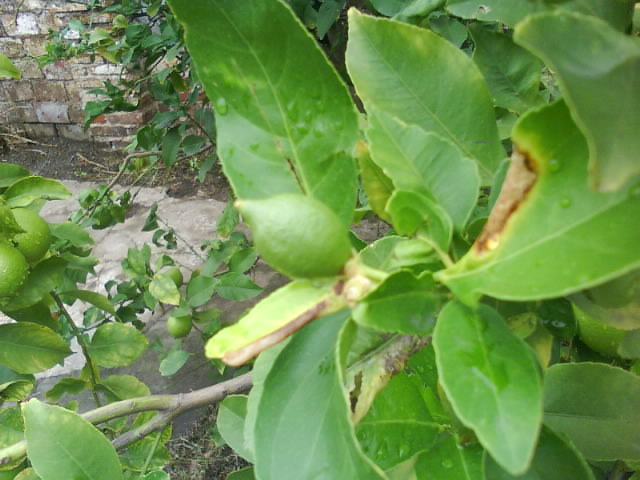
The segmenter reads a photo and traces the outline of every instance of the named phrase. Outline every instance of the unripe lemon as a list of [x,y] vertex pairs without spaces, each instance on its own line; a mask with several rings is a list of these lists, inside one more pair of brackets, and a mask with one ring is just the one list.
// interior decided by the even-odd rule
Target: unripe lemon
[[626,333],[626,331],[609,325],[590,316],[574,305],[573,308],[578,324],[578,336],[582,342],[594,351],[609,357],[619,357],[618,350],[619,345]]
[[170,315],[167,320],[167,329],[170,335],[175,338],[182,338],[187,336],[190,332],[192,328],[192,319],[190,315],[184,315],[178,316]]
[[28,264],[23,254],[16,248],[4,242],[0,242],[0,298],[12,296],[24,282],[28,273]]
[[34,212],[28,209],[22,208],[12,209],[12,213],[16,221],[25,232],[16,234],[13,239],[17,248],[24,256],[29,263],[34,263],[38,261],[45,255],[49,248],[51,243],[51,234],[47,222]]
[[347,228],[333,211],[319,201],[301,194],[282,194],[265,199],[257,200],[241,200],[236,202],[236,206],[251,229],[255,246],[262,258],[278,271],[292,278],[316,278],[334,276],[341,272],[352,251]]
[[173,282],[175,283],[176,287],[180,287],[182,285],[183,281],[183,277],[182,273],[178,267],[172,267],[162,272],[162,273],[172,279]]

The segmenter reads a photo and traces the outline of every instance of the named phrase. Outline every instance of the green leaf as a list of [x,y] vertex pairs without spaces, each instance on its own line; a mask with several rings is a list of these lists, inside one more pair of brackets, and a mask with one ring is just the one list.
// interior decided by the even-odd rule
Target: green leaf
[[13,237],[15,234],[24,232],[24,229],[22,229],[15,219],[11,210],[4,202],[0,196],[0,234],[4,239]]
[[[271,1],[254,4],[248,16],[246,6],[232,0],[172,0],[170,4],[179,20],[185,25],[186,41],[201,80],[216,111],[216,125],[218,133],[217,151],[227,176],[238,198],[243,199],[266,198],[280,193],[303,192],[327,204],[346,224],[350,224],[356,199],[356,171],[352,155],[358,135],[356,111],[347,89],[310,34],[283,2]],[[276,45],[287,45],[275,55],[272,46]]]
[[128,375],[112,375],[103,379],[97,387],[102,390],[103,390],[111,397],[111,401],[116,401],[139,397],[148,396],[150,392],[149,388],[144,383],[134,376]]
[[482,75],[470,58],[446,40],[427,30],[385,19],[366,16],[351,8],[349,12],[350,31],[347,52],[347,66],[358,93],[368,112],[372,107],[384,111],[404,123],[422,128],[425,132],[437,134],[457,147],[463,155],[476,161],[482,177],[487,182],[504,156],[504,152],[500,144],[490,95]]
[[46,480],[115,480],[123,478],[120,464],[116,451],[107,438],[95,427],[76,413],[60,407],[44,404],[34,398],[22,406],[25,423],[25,437],[27,441],[27,455],[37,475]]
[[542,64],[538,59],[526,50],[515,44],[510,37],[502,33],[490,31],[481,24],[470,24],[469,29],[475,46],[473,55],[473,59],[485,77],[494,100],[494,105],[519,113],[523,113],[527,110],[541,103],[541,98],[539,93],[540,87]]
[[54,331],[44,326],[28,322],[19,322],[0,325],[0,363],[7,366],[16,372],[26,374],[39,372],[47,369],[62,361],[71,351],[65,341]]
[[535,454],[530,467],[524,475],[513,476],[499,466],[489,455],[485,455],[484,463],[485,478],[493,480],[565,480],[570,479],[595,480],[592,470],[571,442],[546,427],[541,430]]
[[87,290],[71,290],[63,293],[63,295],[70,296],[72,297],[88,303],[108,313],[115,315],[116,313],[113,305],[109,299],[103,295],[96,292],[91,291]]
[[564,0],[558,6],[563,9],[597,17],[606,21],[619,31],[623,32],[627,32],[630,26],[633,15],[635,0]]
[[144,335],[131,325],[114,322],[110,322],[102,325],[97,329],[89,344],[88,351],[94,362],[103,367],[107,368],[111,368],[130,365],[142,355],[146,349],[148,341]]
[[0,365],[0,403],[5,401],[14,402],[18,402],[24,400],[31,392],[35,385],[35,377],[32,375],[28,375],[17,373],[4,365]]
[[71,196],[71,192],[59,181],[36,176],[31,176],[22,178],[11,185],[4,193],[7,204],[13,208],[29,206],[35,200],[40,199],[51,200],[66,199]]
[[8,163],[0,163],[0,189],[8,187],[17,181],[23,178],[30,176],[31,172],[23,167],[14,164]]
[[640,411],[637,407],[640,402],[640,377],[620,368],[598,363],[555,364],[547,370],[545,377],[545,395],[544,400],[545,422],[554,430],[568,436],[588,460],[640,460]]
[[178,371],[185,365],[189,358],[191,354],[188,352],[179,348],[173,348],[161,362],[159,368],[159,370],[162,376],[169,376],[174,375]]
[[436,133],[429,133],[417,125],[409,125],[386,113],[375,108],[369,108],[369,127],[367,133],[370,143],[371,154],[375,162],[392,181],[397,189],[430,195],[448,214],[457,230],[462,231],[477,201],[480,183],[478,168],[471,158],[464,155],[459,148]]
[[73,246],[80,247],[95,244],[89,233],[80,226],[74,223],[68,222],[67,223],[57,224],[48,224],[54,237],[69,241]]
[[376,397],[368,413],[357,425],[356,434],[365,454],[375,461],[383,470],[387,470],[407,460],[421,451],[429,450],[435,442],[440,430],[439,426],[431,417],[419,390],[406,374],[400,373],[393,378],[389,383]]
[[441,480],[445,479],[458,480],[485,480],[482,468],[482,458],[484,450],[478,443],[468,443],[450,434],[440,439],[432,449],[420,455],[415,466],[416,480]]
[[239,212],[235,207],[233,198],[229,198],[226,204],[221,216],[217,220],[216,225],[216,229],[218,234],[223,237],[228,237],[235,229],[239,222]]
[[190,280],[187,286],[187,296],[188,302],[191,307],[198,307],[208,302],[212,297],[218,287],[219,281],[217,278],[206,275],[198,275]]
[[20,79],[21,75],[20,71],[15,67],[9,58],[4,55],[0,53],[0,78],[5,77],[17,79]]
[[296,280],[275,291],[257,304],[243,317],[236,323],[223,329],[207,342],[205,353],[208,358],[222,358],[228,353],[238,350],[312,311],[322,312],[319,306],[328,305],[335,299],[332,282],[312,282],[304,280]]
[[265,379],[255,426],[255,455],[257,476],[262,480],[284,480],[306,478],[316,478],[362,480],[383,479],[383,474],[369,462],[359,448],[349,417],[349,410],[335,353],[337,338],[347,316],[345,311],[324,318],[312,323],[296,334],[281,351]]
[[162,139],[162,154],[161,154],[163,163],[168,166],[172,166],[177,161],[177,157],[180,147],[180,142],[182,138],[178,126],[173,128],[169,129]]
[[527,346],[511,332],[500,315],[486,305],[481,305],[475,312],[455,301],[446,305],[439,316],[434,333],[434,345],[438,369],[442,386],[456,414],[463,423],[474,430],[480,442],[504,469],[515,475],[523,473],[527,468],[534,452],[536,439],[542,418],[542,388],[537,366]]
[[262,288],[257,285],[249,278],[241,272],[230,272],[220,277],[217,292],[220,297],[226,299],[238,301],[247,300],[253,298],[261,292]]
[[[640,45],[638,39],[619,32],[602,20],[577,13],[553,12],[529,18],[517,27],[514,38],[519,43],[543,59],[555,73],[566,101],[576,122],[586,138],[589,148],[590,185],[601,191],[610,192],[618,190],[640,173],[640,163],[637,158],[637,153],[640,149],[640,137],[637,132],[640,121]],[[583,39],[576,43],[575,38]]]
[[429,27],[435,32],[452,43],[454,45],[460,49],[468,37],[468,31],[464,24],[458,20],[448,15],[444,14],[442,15],[434,15],[429,17]]
[[226,480],[255,480],[254,467],[247,467],[240,470],[233,472],[228,475]]
[[475,19],[489,22],[496,21],[513,26],[527,16],[536,12],[547,10],[546,0],[448,0],[446,8],[453,15],[466,19]]
[[[606,194],[591,191],[587,185],[587,150],[584,139],[573,123],[564,104],[557,103],[522,116],[515,128],[513,138],[518,150],[527,153],[526,159],[535,167],[535,181],[523,198],[513,191],[518,185],[517,174],[524,168],[521,154],[516,153],[512,158],[512,164],[502,191],[508,191],[506,184],[512,189],[504,199],[502,194],[494,208],[487,225],[474,246],[456,265],[435,276],[446,284],[465,302],[472,302],[484,294],[507,300],[530,300],[560,297],[606,281],[639,267],[640,263],[640,231],[628,218],[640,218],[640,197],[632,189]],[[504,219],[501,215],[511,204],[512,208]]]
[[40,262],[34,267],[23,284],[7,304],[2,305],[2,309],[8,311],[21,310],[32,306],[39,302],[52,291],[62,283],[62,279],[67,262],[58,257],[51,257]]
[[247,448],[244,435],[245,420],[247,413],[247,407],[248,397],[245,395],[232,395],[225,398],[219,406],[218,414],[216,423],[219,433],[228,445],[239,455],[248,461],[254,464],[253,452]]
[[417,277],[409,271],[399,271],[386,278],[379,286],[356,305],[352,312],[354,320],[361,325],[389,332],[396,332],[405,334],[428,335],[432,331],[439,306],[438,297],[433,293],[434,283],[430,275],[424,275]]
[[149,293],[159,301],[163,303],[174,305],[179,305],[180,301],[180,293],[174,281],[166,274],[161,273],[155,275],[149,285]]
[[360,257],[363,262],[370,267],[385,271],[388,271],[394,268],[394,260],[393,253],[397,245],[402,242],[406,241],[406,239],[399,236],[392,235],[377,240],[365,248],[360,253]]
[[379,217],[390,223],[390,218],[385,210],[385,206],[394,189],[392,181],[376,163],[372,160],[369,149],[363,141],[359,141],[357,145],[357,158],[362,184],[367,196],[368,202],[370,207]]
[[57,382],[51,389],[46,392],[46,398],[48,402],[56,403],[66,394],[75,395],[83,391],[84,389],[89,387],[89,382],[81,378],[64,377]]

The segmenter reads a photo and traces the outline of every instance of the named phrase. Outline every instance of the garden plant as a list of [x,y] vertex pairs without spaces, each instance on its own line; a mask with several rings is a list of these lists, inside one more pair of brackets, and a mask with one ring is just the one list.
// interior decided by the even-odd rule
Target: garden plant
[[[106,296],[79,288],[94,265],[84,226],[103,226],[96,212],[109,192],[86,194],[84,212],[65,224],[47,225],[37,214],[43,202],[69,196],[62,184],[5,164],[0,171],[0,309],[16,321],[0,325],[0,463],[0,479],[162,479],[171,419],[185,409],[222,400],[216,425],[222,437],[251,466],[229,475],[228,479],[594,480],[640,478],[640,135],[640,41],[634,0],[371,0],[346,10],[344,2],[201,0],[113,3],[163,8],[188,52],[172,87],[189,78],[215,124],[199,146],[213,145],[237,200],[220,223],[228,237],[209,246],[205,266],[181,287],[169,256],[151,262],[149,249],[132,250],[122,264],[131,281],[108,286]],[[178,338],[164,368],[179,367],[180,341],[195,326],[208,339],[204,354],[234,378],[182,396],[151,396],[146,386],[132,376],[103,376],[100,369],[134,362],[146,347],[140,312],[175,305],[169,329]],[[234,323],[225,327],[206,305],[213,294],[239,299],[258,288],[245,283],[256,254],[291,281],[267,296]],[[46,402],[28,398],[37,374],[69,356],[69,339],[77,338],[87,362],[79,378],[66,378],[46,394]],[[79,415],[71,405],[55,405],[63,393],[91,390],[99,407]],[[370,243],[360,240],[351,227],[366,217],[390,226],[387,234]],[[66,306],[78,298],[92,305],[80,326],[70,320]],[[237,212],[250,227],[255,248],[234,229]],[[167,133],[149,126],[159,137],[151,150],[163,160]],[[186,139],[198,126],[180,122],[179,135]],[[112,201],[110,222],[125,207]],[[343,58],[336,54],[344,35],[349,34]],[[119,46],[110,33],[103,38],[107,48]],[[149,229],[159,228],[150,212]],[[157,241],[170,239],[162,228]]]

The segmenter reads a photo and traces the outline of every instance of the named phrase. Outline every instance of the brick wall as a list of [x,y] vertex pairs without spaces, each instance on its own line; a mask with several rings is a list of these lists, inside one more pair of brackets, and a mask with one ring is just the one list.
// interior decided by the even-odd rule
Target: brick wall
[[[5,79],[0,80],[0,125],[31,138],[56,137],[74,140],[92,140],[118,148],[127,144],[130,136],[142,122],[147,120],[151,112],[116,113],[101,117],[87,132],[83,131],[83,106],[87,101],[99,99],[96,95],[87,93],[93,88],[102,87],[104,80],[110,79],[115,83],[120,73],[118,65],[114,65],[99,57],[92,61],[89,55],[40,67],[36,58],[44,54],[49,29],[58,29],[67,24],[72,17],[85,21],[90,17],[83,0],[0,0],[0,52],[9,57],[22,73],[21,80]],[[94,14],[92,18],[93,26],[109,26],[111,19],[106,15],[98,16]]]

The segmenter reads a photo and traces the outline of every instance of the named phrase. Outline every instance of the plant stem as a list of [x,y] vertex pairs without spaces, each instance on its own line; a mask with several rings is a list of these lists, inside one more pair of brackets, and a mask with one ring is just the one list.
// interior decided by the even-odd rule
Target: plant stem
[[90,377],[91,391],[97,408],[101,406],[100,399],[95,389],[96,386],[99,382],[99,374],[95,366],[89,353],[87,344],[83,333],[76,325],[61,299],[55,292],[51,292],[51,295],[60,310],[68,320],[68,322],[73,334],[81,348],[90,373]]
[[[251,372],[238,377],[188,393],[160,395],[153,395],[115,402],[84,413],[82,417],[94,425],[118,418],[146,411],[160,411],[158,415],[145,424],[124,434],[112,441],[114,447],[120,449],[125,447],[149,434],[164,428],[168,422],[181,414],[191,410],[221,401],[229,395],[246,392],[251,388],[252,384]],[[26,455],[26,441],[23,440],[0,450],[0,466],[8,464],[18,460]]]

